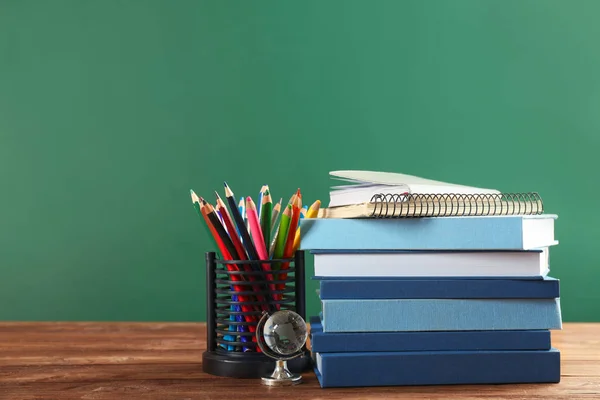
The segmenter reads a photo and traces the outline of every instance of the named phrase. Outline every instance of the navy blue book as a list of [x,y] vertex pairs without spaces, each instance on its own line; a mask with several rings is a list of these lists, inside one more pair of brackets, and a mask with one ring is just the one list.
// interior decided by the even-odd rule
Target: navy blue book
[[549,350],[551,346],[550,330],[479,331],[394,332],[324,333],[319,317],[310,317],[310,342],[312,351],[322,353],[349,352],[384,352],[407,351],[453,351],[476,350]]
[[549,350],[501,351],[388,352],[343,353],[315,353],[315,371],[321,387],[350,387],[472,384],[546,383],[558,383],[560,379],[560,352],[554,348]]
[[559,280],[549,277],[538,280],[500,279],[406,279],[399,278],[377,279],[320,279],[320,285],[319,298],[324,299],[442,299],[509,299],[513,298],[532,299],[551,299],[560,297],[559,288]]

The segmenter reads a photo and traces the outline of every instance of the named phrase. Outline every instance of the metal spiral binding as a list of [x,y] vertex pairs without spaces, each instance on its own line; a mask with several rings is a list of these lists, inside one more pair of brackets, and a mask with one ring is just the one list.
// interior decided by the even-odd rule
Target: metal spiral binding
[[456,193],[440,194],[407,193],[397,194],[376,194],[371,198],[371,202],[374,206],[371,218],[402,218],[452,216],[478,216],[501,215],[538,215],[543,213],[543,202],[539,194],[535,192],[522,193],[480,194],[460,194]]

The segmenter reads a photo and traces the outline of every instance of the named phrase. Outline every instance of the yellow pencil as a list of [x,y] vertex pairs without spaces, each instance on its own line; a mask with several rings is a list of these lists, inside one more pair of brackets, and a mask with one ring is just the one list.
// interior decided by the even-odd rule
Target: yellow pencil
[[[321,202],[322,201],[318,200],[311,205],[306,213],[305,219],[306,218],[316,218],[318,214],[320,208]],[[297,251],[300,245],[301,239],[300,226],[299,226],[295,234],[294,242],[293,246],[294,252]]]

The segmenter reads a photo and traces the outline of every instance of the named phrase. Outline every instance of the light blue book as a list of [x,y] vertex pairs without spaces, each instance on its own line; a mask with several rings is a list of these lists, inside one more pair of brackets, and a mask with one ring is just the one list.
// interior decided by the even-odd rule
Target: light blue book
[[554,225],[557,215],[548,214],[546,215],[463,217],[442,217],[379,219],[336,219],[330,218],[302,219],[301,226],[303,236],[300,248],[304,250],[530,250],[557,245],[554,235]]
[[322,300],[322,320],[323,332],[388,332],[411,331],[454,331],[477,330],[503,330],[562,329],[560,298],[554,299],[394,299]]

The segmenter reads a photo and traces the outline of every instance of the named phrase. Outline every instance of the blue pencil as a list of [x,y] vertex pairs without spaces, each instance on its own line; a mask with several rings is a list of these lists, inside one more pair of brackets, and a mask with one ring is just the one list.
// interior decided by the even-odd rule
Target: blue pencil
[[[224,340],[235,342],[237,338],[233,335],[224,335]],[[228,330],[233,332],[237,331],[236,325],[230,324]],[[230,351],[235,351],[235,346],[231,345],[227,345],[227,350]],[[232,314],[231,314],[229,319],[231,322],[235,322],[237,317]],[[236,308],[235,304],[230,306],[230,311],[236,311],[235,306]],[[237,300],[237,296],[233,295],[231,299],[235,301]]]
[[[245,223],[246,223],[245,201],[244,197],[241,197],[239,202],[238,205],[238,209],[241,216]],[[236,223],[236,229],[240,238],[240,239],[243,244],[243,237],[240,232],[239,227]]]
[[304,218],[306,214],[308,209],[308,205],[305,205],[300,211],[299,221],[299,225],[300,225],[300,221]]

